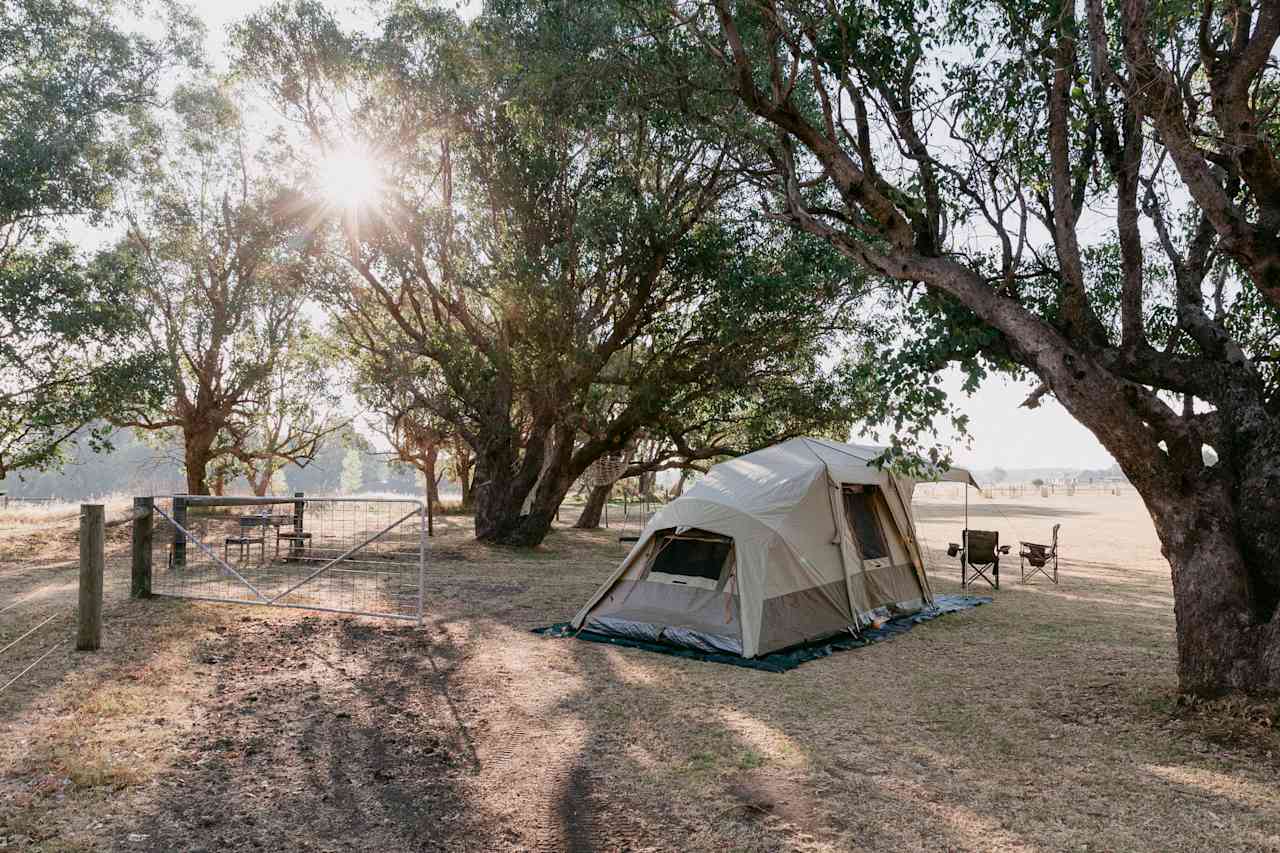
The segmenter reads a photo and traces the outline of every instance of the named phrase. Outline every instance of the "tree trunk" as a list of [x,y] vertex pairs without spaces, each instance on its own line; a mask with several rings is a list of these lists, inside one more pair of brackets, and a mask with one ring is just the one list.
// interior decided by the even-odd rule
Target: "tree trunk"
[[645,471],[640,474],[638,482],[638,497],[643,498],[652,498],[654,492],[656,481],[656,472],[650,471]]
[[261,497],[267,495],[274,472],[269,464],[260,472],[255,473],[254,469],[248,469],[245,474],[248,481],[255,496]]
[[436,473],[436,466],[439,450],[434,444],[423,456],[421,471],[426,481],[425,485],[426,499],[433,509],[438,509],[441,504],[439,494],[439,483]]
[[[574,438],[572,431],[549,430],[543,437],[544,449],[541,453],[534,438],[527,441],[523,456],[519,455],[510,443],[496,441],[491,451],[478,457],[478,467],[490,476],[475,487],[475,535],[477,540],[520,547],[538,546],[551,530],[558,509],[580,471],[573,471],[570,464]],[[503,471],[516,473],[503,479],[492,475]],[[528,513],[522,510],[532,491]]]
[[465,511],[471,511],[473,507],[473,473],[476,465],[475,456],[468,445],[460,439],[455,439],[453,449],[453,465],[461,493],[461,508]]
[[1183,692],[1212,696],[1232,691],[1280,693],[1280,614],[1276,578],[1280,571],[1280,526],[1275,522],[1280,512],[1280,448],[1262,449],[1263,440],[1234,460],[1229,451],[1201,477],[1179,479],[1175,488],[1140,488],[1161,541],[1161,548],[1170,565],[1174,587],[1174,614],[1178,623],[1178,679]]
[[678,481],[671,491],[669,497],[672,499],[679,498],[682,494],[690,474],[689,470],[681,468]]
[[459,474],[459,483],[461,494],[461,509],[468,512],[473,508],[474,502],[474,496],[470,476],[464,476]]
[[612,489],[612,485],[605,486],[595,486],[591,488],[587,501],[574,527],[580,529],[598,529],[600,525],[603,509]]
[[202,430],[184,431],[184,460],[188,495],[208,495],[207,470],[212,460],[213,433]]

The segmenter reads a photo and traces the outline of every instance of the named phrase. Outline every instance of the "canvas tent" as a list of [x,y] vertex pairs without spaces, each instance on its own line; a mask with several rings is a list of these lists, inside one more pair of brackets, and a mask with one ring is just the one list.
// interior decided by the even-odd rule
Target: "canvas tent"
[[[637,640],[665,642],[706,651],[754,657],[864,626],[877,619],[919,610],[932,600],[910,509],[915,480],[869,465],[884,449],[809,438],[798,438],[716,465],[685,494],[656,513],[617,570],[576,615],[571,626]],[[930,478],[976,484],[967,471],[952,468]]]

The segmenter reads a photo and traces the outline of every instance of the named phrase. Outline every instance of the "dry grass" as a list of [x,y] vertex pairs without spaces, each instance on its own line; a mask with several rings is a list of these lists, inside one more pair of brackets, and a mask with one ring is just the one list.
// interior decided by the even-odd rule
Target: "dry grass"
[[[75,523],[80,514],[80,502],[59,501],[31,503],[12,498],[7,506],[0,505],[0,538],[7,534],[28,534],[36,530],[64,526],[68,523]],[[122,518],[131,508],[132,497],[121,494],[113,494],[89,499],[83,502],[104,504],[108,522]]]
[[[833,656],[778,675],[530,634],[528,628],[568,618],[622,555],[616,531],[558,531],[534,554],[471,542],[462,517],[442,518],[429,567],[428,624],[421,629],[303,613],[171,601],[127,602],[114,584],[105,649],[94,656],[60,650],[0,698],[0,848],[59,850],[121,849],[792,850],[1280,850],[1280,712],[1264,702],[1179,703],[1175,691],[1169,576],[1150,525],[1132,494],[972,501],[973,526],[1000,529],[1003,541],[1046,538],[1054,521],[1063,523],[1063,583],[1021,586],[1012,560],[994,605],[927,623],[895,641]],[[59,528],[0,539],[0,608],[20,591],[40,595],[0,615],[0,644],[72,596],[65,565],[75,541]],[[922,536],[932,547],[936,591],[957,590],[957,567],[941,553],[963,524],[958,497],[939,488],[916,503]],[[116,536],[111,564],[122,579],[125,540]],[[0,683],[20,661],[0,657]]]

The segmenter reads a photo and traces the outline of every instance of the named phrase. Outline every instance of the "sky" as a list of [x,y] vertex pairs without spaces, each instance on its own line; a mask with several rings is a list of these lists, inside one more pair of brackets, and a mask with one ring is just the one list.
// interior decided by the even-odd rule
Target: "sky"
[[[970,397],[963,396],[958,370],[948,375],[946,386],[949,393],[960,400],[963,411],[969,415],[970,446],[954,448],[955,463],[978,469],[989,469],[997,466],[1007,469],[1050,467],[1081,468],[1107,468],[1115,461],[1093,435],[1051,397],[1044,398],[1039,408],[1032,410],[1019,407],[1031,390],[1031,384],[1011,382],[1002,378],[990,378]],[[207,49],[215,67],[227,67],[225,33],[228,25],[263,6],[262,0],[195,0],[193,5],[208,27]],[[334,8],[343,12],[358,5],[350,0],[334,0]],[[456,0],[458,7],[465,11],[478,5],[478,0]]]

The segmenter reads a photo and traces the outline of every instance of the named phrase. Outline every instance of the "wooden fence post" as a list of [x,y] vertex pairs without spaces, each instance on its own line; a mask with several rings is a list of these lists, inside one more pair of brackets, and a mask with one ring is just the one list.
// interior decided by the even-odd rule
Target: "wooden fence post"
[[185,568],[186,559],[186,534],[178,527],[185,528],[187,524],[187,502],[184,497],[174,496],[172,502],[174,528],[172,550],[172,568],[177,569]]
[[101,642],[103,589],[105,519],[103,505],[82,504],[80,519],[80,563],[77,650],[90,651],[99,649]]
[[134,514],[132,525],[132,541],[131,598],[150,598],[152,586],[153,517],[154,497],[138,497],[133,500]]
[[[290,539],[289,549],[287,553],[287,559],[291,560],[304,558],[306,552],[305,541],[301,538],[305,528],[304,520],[305,502],[298,499],[293,505],[293,530],[294,538]],[[299,491],[294,493],[294,498],[303,498],[306,493]]]

